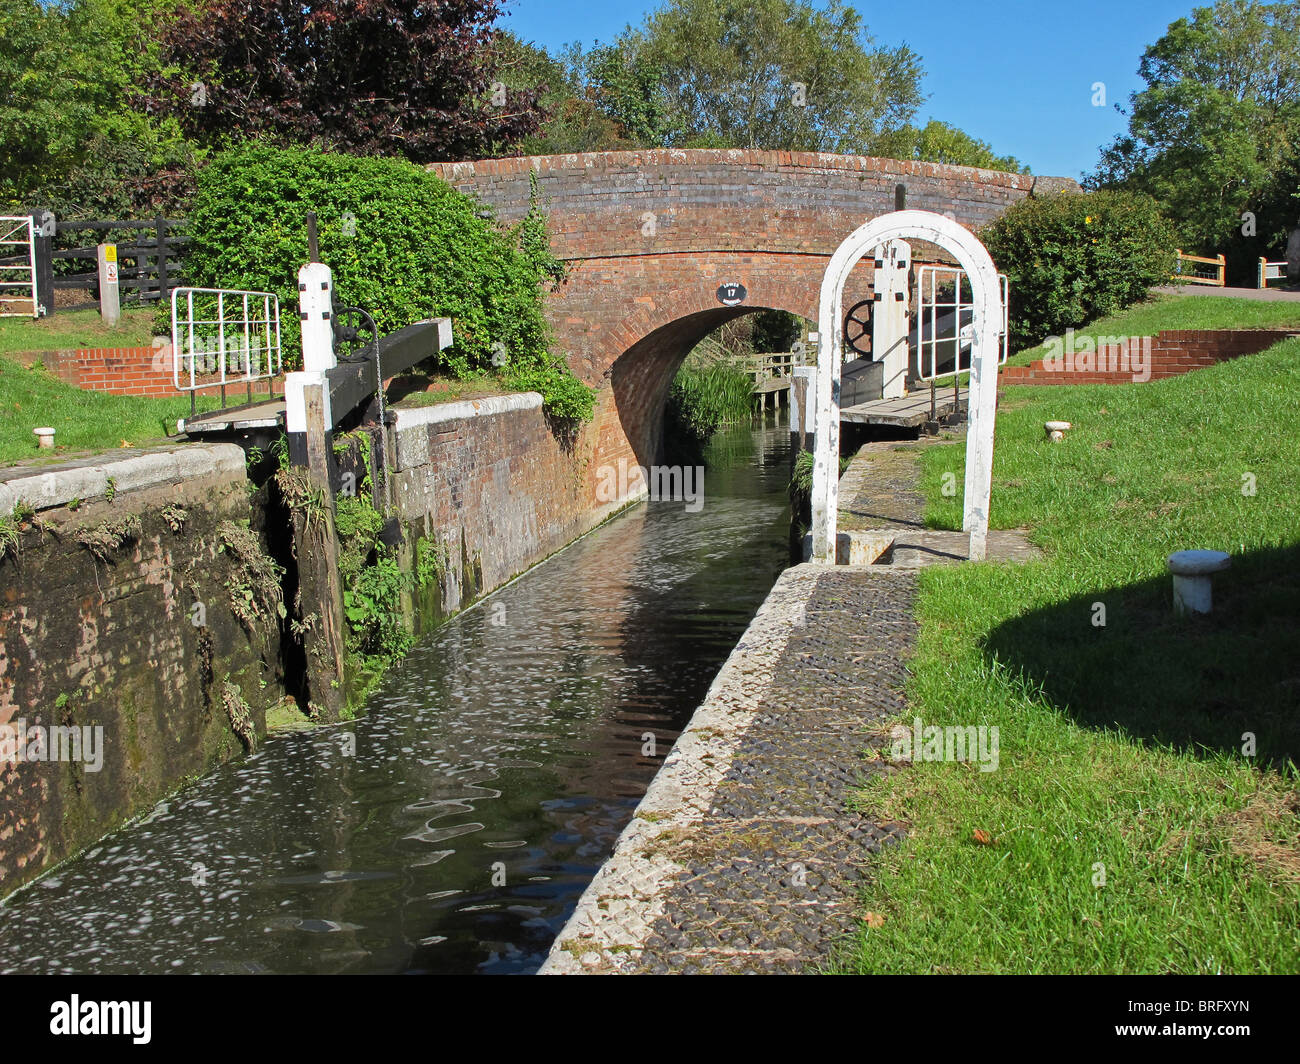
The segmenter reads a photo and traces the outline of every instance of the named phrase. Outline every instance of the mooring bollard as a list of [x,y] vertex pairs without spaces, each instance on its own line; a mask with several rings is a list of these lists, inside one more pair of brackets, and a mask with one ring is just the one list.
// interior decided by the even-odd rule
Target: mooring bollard
[[1059,442],[1064,439],[1065,433],[1072,429],[1072,423],[1063,421],[1049,421],[1044,424],[1045,433],[1048,439],[1053,442]]
[[1212,607],[1211,574],[1230,568],[1230,555],[1221,551],[1193,549],[1176,552],[1168,556],[1167,565],[1173,576],[1174,610],[1179,617],[1194,614],[1210,614]]

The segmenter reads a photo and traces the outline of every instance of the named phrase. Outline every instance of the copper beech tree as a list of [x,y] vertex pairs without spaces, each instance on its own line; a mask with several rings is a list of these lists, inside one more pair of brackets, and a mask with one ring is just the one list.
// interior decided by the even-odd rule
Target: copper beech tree
[[494,146],[509,145],[539,129],[544,113],[534,90],[507,88],[491,80],[491,46],[500,4],[491,0],[208,0],[177,11],[160,32],[161,70],[148,87],[148,107],[177,117],[188,134],[200,143],[217,144],[248,138],[321,147],[358,155],[400,155],[417,162],[474,157]]

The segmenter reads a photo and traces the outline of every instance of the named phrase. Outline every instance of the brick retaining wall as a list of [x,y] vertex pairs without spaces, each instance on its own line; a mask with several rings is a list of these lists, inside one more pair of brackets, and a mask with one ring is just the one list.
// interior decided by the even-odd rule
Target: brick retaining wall
[[[188,393],[178,391],[173,385],[171,345],[51,350],[23,356],[29,361],[39,360],[48,370],[66,383],[85,390],[104,392],[117,395],[160,398],[174,398]],[[219,394],[219,385],[198,389],[198,394]],[[227,385],[228,396],[239,396],[242,385]],[[254,392],[265,395],[267,382],[259,381]]]
[[[1300,329],[1243,329],[1239,330],[1163,330],[1154,338],[1130,339],[1127,344],[1101,346],[1095,353],[1084,352],[1066,353],[1065,364],[1054,368],[1045,360],[1035,360],[1029,366],[1005,366],[999,375],[1001,384],[1048,385],[1115,384],[1172,377],[1237,357],[1261,352],[1290,337],[1300,335]],[[1134,366],[1141,367],[1141,372],[1135,375]]]

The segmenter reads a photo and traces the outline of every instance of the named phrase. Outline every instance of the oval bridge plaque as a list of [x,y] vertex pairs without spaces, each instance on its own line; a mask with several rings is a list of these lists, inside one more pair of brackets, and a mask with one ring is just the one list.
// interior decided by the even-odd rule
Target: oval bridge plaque
[[747,290],[745,286],[739,283],[730,282],[720,285],[717,291],[717,299],[722,305],[730,307],[742,304],[747,297]]

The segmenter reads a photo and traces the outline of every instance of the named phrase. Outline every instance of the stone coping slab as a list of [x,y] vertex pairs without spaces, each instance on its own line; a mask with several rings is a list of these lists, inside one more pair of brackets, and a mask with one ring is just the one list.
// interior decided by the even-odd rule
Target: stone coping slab
[[240,446],[231,443],[191,444],[176,447],[150,450],[133,449],[75,459],[52,466],[16,466],[0,470],[0,514],[8,515],[20,501],[38,511],[64,506],[75,500],[88,500],[106,495],[110,478],[115,492],[122,493],[199,477],[245,474],[245,453]]
[[581,897],[575,911],[559,935],[538,974],[572,974],[598,970],[615,971],[628,967],[663,912],[669,888],[686,869],[657,844],[701,829],[739,741],[756,716],[760,700],[773,681],[776,666],[793,625],[803,623],[808,597],[824,567],[802,564],[783,573],[726,662],[638,806],[631,822],[617,840],[614,850]]
[[396,419],[396,427],[399,432],[404,429],[479,416],[492,415],[540,407],[544,398],[537,392],[523,392],[474,399],[458,400],[417,407],[394,407],[390,408]]

